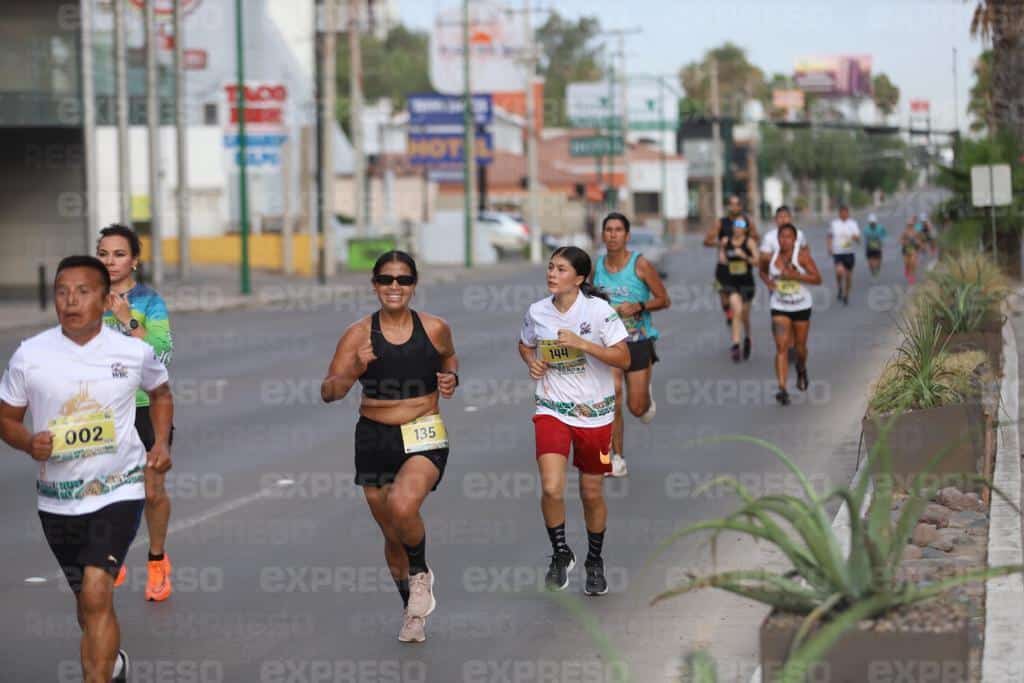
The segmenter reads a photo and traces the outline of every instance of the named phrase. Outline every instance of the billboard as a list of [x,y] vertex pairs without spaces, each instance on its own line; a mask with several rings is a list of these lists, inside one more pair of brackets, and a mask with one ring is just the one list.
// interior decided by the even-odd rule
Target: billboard
[[[407,107],[409,115],[409,124],[413,126],[462,126],[464,122],[464,98],[461,96],[429,94],[408,94],[407,99]],[[493,118],[493,104],[490,94],[473,94],[472,99],[472,108],[476,126],[490,125]]]
[[845,97],[863,97],[870,96],[872,92],[871,77],[872,57],[865,55],[834,55],[832,56],[806,57],[797,60],[794,73],[794,80],[797,87],[805,92],[824,96]]
[[[422,166],[440,166],[463,163],[464,135],[456,133],[410,133],[408,137],[407,152],[413,165]],[[491,134],[478,132],[476,136],[476,160],[479,165],[489,165],[493,157],[493,139]]]
[[[247,168],[254,171],[277,172],[281,165],[281,147],[287,139],[286,119],[285,115],[289,93],[285,83],[249,81],[245,84],[244,89],[246,131],[245,136]],[[238,126],[240,117],[237,105],[238,86],[232,82],[224,85],[226,117],[223,144],[229,158],[229,167],[233,170],[240,166],[241,148]]]
[[[499,92],[522,89],[526,83],[528,72],[523,56],[525,45],[525,29],[522,17],[492,2],[475,0],[469,4],[470,25],[471,85],[475,92]],[[463,17],[461,4],[437,13],[430,36],[429,72],[431,84],[436,91],[447,94],[459,94],[464,92],[463,65],[464,60]]]
[[[578,82],[568,84],[566,90],[566,110],[568,119],[573,127],[586,128],[609,127],[610,122],[620,127],[623,114],[623,93],[621,83],[616,83],[614,89],[608,81],[594,82]],[[657,82],[636,82],[628,85],[628,116],[630,130],[675,130],[678,124],[678,99],[670,90],[661,88]],[[610,103],[614,94],[614,106]]]

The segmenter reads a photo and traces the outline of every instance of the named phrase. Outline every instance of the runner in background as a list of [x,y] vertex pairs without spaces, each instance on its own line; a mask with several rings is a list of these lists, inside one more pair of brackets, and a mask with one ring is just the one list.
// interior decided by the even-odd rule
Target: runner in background
[[920,232],[916,228],[915,220],[912,216],[907,221],[904,231],[900,235],[901,250],[904,263],[904,272],[908,285],[914,285],[916,282],[916,273],[918,265],[919,254],[923,247],[923,239]]
[[885,227],[878,223],[876,215],[872,213],[868,217],[868,223],[863,232],[865,244],[865,255],[872,275],[877,276],[880,272],[883,255],[883,250],[884,242],[887,236],[887,231]]
[[716,264],[715,271],[714,287],[718,291],[721,306],[727,326],[731,328],[732,311],[727,294],[721,290],[727,279],[728,269],[719,263],[717,252],[724,237],[730,237],[734,220],[741,219],[746,221],[749,236],[756,240],[760,240],[756,225],[751,218],[743,212],[740,198],[735,194],[728,197],[727,204],[727,215],[717,220],[704,235],[703,246],[716,249],[715,260]]
[[750,310],[756,291],[753,273],[758,268],[759,254],[757,242],[749,236],[743,218],[733,222],[732,236],[722,238],[719,254],[719,261],[727,267],[728,274],[722,291],[728,295],[732,314],[732,339],[731,356],[733,361],[737,363],[750,357],[752,348],[750,333]]
[[651,383],[653,364],[659,361],[654,347],[659,334],[652,323],[651,312],[668,308],[671,304],[666,288],[656,269],[638,252],[631,252],[627,249],[630,236],[630,221],[621,213],[611,213],[603,220],[601,237],[608,253],[598,258],[593,279],[594,285],[606,294],[622,320],[629,334],[630,366],[626,371],[614,368],[616,396],[612,443],[612,476],[621,477],[628,474],[623,445],[624,436],[623,397],[632,414],[646,424],[650,423],[656,412]]
[[852,285],[852,276],[855,263],[856,246],[861,240],[861,235],[857,222],[850,217],[849,207],[841,205],[839,209],[839,218],[832,221],[827,241],[828,251],[834,262],[838,300],[845,305],[849,305],[849,298]]
[[[173,340],[167,308],[164,301],[155,290],[135,280],[141,254],[141,243],[136,233],[128,227],[115,224],[101,230],[97,248],[97,256],[107,268],[111,278],[111,289],[104,318],[107,325],[125,334],[142,340],[150,345],[165,365],[170,363],[173,351]],[[146,495],[145,518],[149,536],[147,579],[144,596],[147,601],[163,601],[170,597],[172,590],[172,566],[165,548],[171,505],[165,484],[165,475],[148,468],[145,473]],[[137,394],[135,421],[137,430],[147,451],[152,447],[155,437],[150,417],[149,396],[140,390]],[[127,574],[126,563],[122,565],[114,586],[123,585]],[[173,444],[173,426],[170,439]]]

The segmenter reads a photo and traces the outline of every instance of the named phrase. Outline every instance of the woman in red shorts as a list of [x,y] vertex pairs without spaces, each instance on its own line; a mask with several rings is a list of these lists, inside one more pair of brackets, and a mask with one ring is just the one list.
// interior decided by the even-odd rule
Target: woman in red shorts
[[542,483],[542,510],[553,552],[545,583],[549,590],[563,590],[568,584],[568,575],[575,565],[575,556],[566,541],[564,492],[570,446],[574,464],[580,472],[580,492],[589,540],[584,591],[587,595],[604,595],[608,590],[601,553],[608,514],[602,490],[606,473],[611,471],[611,439],[615,408],[614,366],[626,371],[631,362],[626,342],[628,334],[616,311],[587,280],[591,273],[590,257],[577,247],[561,247],[554,252],[548,264],[547,285],[551,295],[531,305],[524,320],[519,343],[520,355],[529,368],[531,378],[537,381],[535,425],[536,455]]

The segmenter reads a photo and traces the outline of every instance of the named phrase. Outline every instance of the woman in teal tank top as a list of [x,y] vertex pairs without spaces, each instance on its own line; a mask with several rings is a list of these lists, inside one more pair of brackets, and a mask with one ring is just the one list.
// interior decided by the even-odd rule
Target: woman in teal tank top
[[655,349],[655,341],[660,335],[652,323],[651,312],[668,308],[671,302],[663,282],[655,267],[638,252],[627,251],[630,223],[627,217],[620,213],[611,213],[603,220],[601,237],[608,253],[597,260],[593,278],[594,285],[608,295],[610,302],[621,318],[630,336],[627,342],[631,358],[630,368],[624,372],[614,368],[616,384],[615,416],[612,441],[612,476],[626,476],[627,469],[623,453],[623,417],[622,406],[624,397],[631,413],[646,424],[652,420],[656,411],[656,404],[653,398],[651,382],[653,364],[658,360]]

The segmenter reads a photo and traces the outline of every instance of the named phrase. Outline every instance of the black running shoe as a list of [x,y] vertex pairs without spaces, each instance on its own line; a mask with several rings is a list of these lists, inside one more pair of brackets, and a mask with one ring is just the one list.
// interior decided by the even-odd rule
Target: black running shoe
[[127,653],[123,650],[119,650],[118,657],[121,661],[122,665],[121,673],[112,679],[112,683],[126,683],[129,679],[129,673],[130,665]]
[[733,344],[731,347],[731,357],[734,363],[739,363],[741,360],[741,350],[739,344]]
[[804,365],[797,365],[797,379],[796,386],[799,391],[804,392],[808,389],[809,383],[806,366]]
[[785,389],[780,389],[775,396],[776,399],[779,404],[785,406],[790,404],[790,397],[788,393]]
[[752,345],[750,337],[745,337],[743,344],[743,360],[749,360],[751,355]]
[[575,567],[575,558],[574,553],[570,550],[557,552],[552,555],[548,571],[545,578],[545,584],[547,589],[553,591],[560,591],[565,589],[569,585],[568,573]]
[[597,596],[606,594],[608,591],[608,584],[604,572],[603,559],[588,559],[585,562],[586,577],[584,593],[589,596]]

